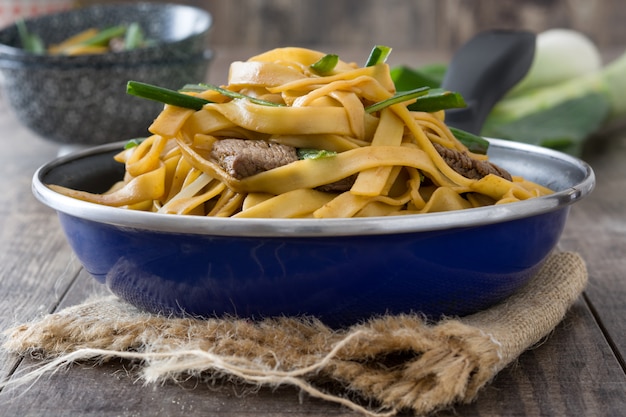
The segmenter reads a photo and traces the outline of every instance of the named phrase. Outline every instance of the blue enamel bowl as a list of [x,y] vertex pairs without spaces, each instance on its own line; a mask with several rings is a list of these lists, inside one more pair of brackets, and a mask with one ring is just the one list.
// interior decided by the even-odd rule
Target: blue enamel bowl
[[459,211],[395,217],[342,219],[240,219],[166,215],[107,207],[72,199],[52,191],[46,184],[54,184],[101,193],[122,176],[124,168],[111,157],[122,148],[123,143],[109,144],[63,156],[41,167],[33,177],[33,192],[42,203],[56,210],[68,241],[86,270],[119,297],[144,310],[158,313],[207,317],[230,315],[253,318],[282,315],[313,315],[332,327],[346,326],[380,314],[418,312],[431,317],[467,315],[489,307],[512,295],[536,273],[558,242],[572,204],[587,196],[596,184],[593,170],[583,161],[555,151],[515,142],[491,140],[490,159],[516,175],[521,175],[557,191],[552,195],[516,203]]

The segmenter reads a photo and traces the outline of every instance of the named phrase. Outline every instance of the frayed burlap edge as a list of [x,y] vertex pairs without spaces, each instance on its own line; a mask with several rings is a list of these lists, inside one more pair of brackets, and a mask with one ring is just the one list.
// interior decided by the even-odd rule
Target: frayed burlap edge
[[[392,415],[405,409],[421,415],[459,403],[472,402],[480,390],[502,369],[551,332],[583,290],[587,281],[586,267],[579,255],[570,252],[552,254],[539,273],[520,291],[499,305],[467,317],[428,323],[418,315],[391,315],[375,318],[344,330],[332,330],[313,318],[277,318],[258,321],[231,318],[204,320],[164,317],[141,312],[114,297],[97,298],[5,331],[4,350],[19,354],[30,354],[47,361],[35,371],[8,381],[4,385],[24,383],[76,361],[118,357],[141,361],[141,375],[147,383],[184,378],[190,375],[233,376],[245,382],[261,386],[293,385],[313,396],[338,403],[368,415]],[[368,408],[349,398],[362,398],[364,404],[377,404],[376,408]]]

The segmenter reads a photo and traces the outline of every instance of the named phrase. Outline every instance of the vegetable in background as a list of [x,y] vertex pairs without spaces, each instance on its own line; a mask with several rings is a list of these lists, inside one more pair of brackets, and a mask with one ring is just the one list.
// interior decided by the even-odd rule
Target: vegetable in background
[[526,76],[508,93],[506,97],[512,97],[535,88],[547,86],[600,70],[602,66],[602,61],[600,53],[594,43],[582,33],[567,29],[550,29],[537,35],[535,55],[533,62]]
[[[584,143],[590,136],[619,119],[626,117],[626,53],[611,63],[603,67],[600,60],[600,55],[594,44],[580,32],[562,29],[552,29],[538,35],[535,61],[526,77],[498,102],[489,115],[480,135],[534,144],[559,150],[580,157]],[[400,70],[394,68],[397,77],[393,80],[406,89],[406,79],[418,79],[423,72],[421,68]]]
[[143,31],[138,23],[133,22],[128,25],[119,25],[107,27],[102,29],[90,28],[82,31],[68,38],[57,44],[47,47],[39,35],[29,31],[23,19],[15,22],[23,50],[36,54],[64,55],[97,54],[109,52],[117,52],[130,50],[150,45],[152,41],[145,38]]
[[416,69],[405,66],[404,65],[391,68],[390,73],[396,87],[397,91],[405,91],[413,89],[417,86],[427,86],[433,88],[437,88],[441,86],[447,67],[443,64],[429,64]]
[[123,46],[124,50],[131,50],[139,48],[144,46],[150,42],[145,36],[144,32],[141,27],[137,22],[133,22],[129,24],[124,34],[124,42]]
[[[486,121],[482,133],[486,135],[535,144],[563,151],[579,157],[585,142],[592,134],[626,116],[626,52],[622,56],[605,66],[595,70],[585,71],[576,76],[571,76],[553,84],[519,91],[509,97],[505,98],[495,106]],[[574,56],[568,61],[563,61],[561,65],[570,67],[579,65],[584,69],[582,61],[589,60],[589,56]]]
[[23,19],[20,19],[15,22],[17,28],[21,43],[23,49],[28,52],[35,54],[44,54],[46,50],[43,40],[36,34],[29,31]]

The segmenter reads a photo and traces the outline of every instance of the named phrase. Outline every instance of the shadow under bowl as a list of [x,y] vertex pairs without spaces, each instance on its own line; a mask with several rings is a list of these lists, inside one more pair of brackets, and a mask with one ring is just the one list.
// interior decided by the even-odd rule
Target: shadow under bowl
[[61,157],[41,167],[33,177],[33,193],[44,204],[56,210],[69,243],[88,272],[121,298],[142,309],[157,313],[206,317],[229,315],[254,318],[282,315],[313,315],[332,327],[347,326],[376,315],[418,312],[431,317],[466,315],[489,307],[513,294],[536,273],[559,240],[571,205],[589,194],[595,185],[594,171],[583,161],[551,150],[513,142],[491,140],[490,159],[516,175],[523,175],[554,190],[555,194],[516,203],[450,212],[378,218],[328,219],[242,219],[168,215],[106,207],[77,200],[56,193],[45,185],[54,184],[101,193],[123,176],[124,167],[111,159],[123,144],[111,144]]

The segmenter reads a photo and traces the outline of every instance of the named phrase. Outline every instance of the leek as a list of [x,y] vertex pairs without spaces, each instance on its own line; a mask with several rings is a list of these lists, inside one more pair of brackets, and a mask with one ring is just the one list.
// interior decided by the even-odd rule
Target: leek
[[[559,150],[580,157],[585,142],[595,133],[626,119],[626,52],[611,63],[602,66],[597,48],[589,39],[579,32],[561,29],[552,29],[538,34],[535,59],[528,74],[502,99],[492,109],[481,131],[481,135],[528,143]],[[394,70],[394,81],[404,89],[411,85],[411,80],[419,80],[425,71],[420,68],[400,68]]]
[[528,90],[511,97],[506,97],[495,106],[489,115],[481,132],[484,135],[525,142],[556,149],[578,156],[581,154],[584,143],[591,135],[626,116],[626,52],[623,55],[601,69],[551,85]]
[[599,50],[590,39],[578,31],[567,29],[550,29],[538,34],[536,38],[535,58],[526,76],[516,85],[510,91],[506,96],[511,97],[538,87],[543,87],[558,83],[600,70],[602,66],[602,60]]

